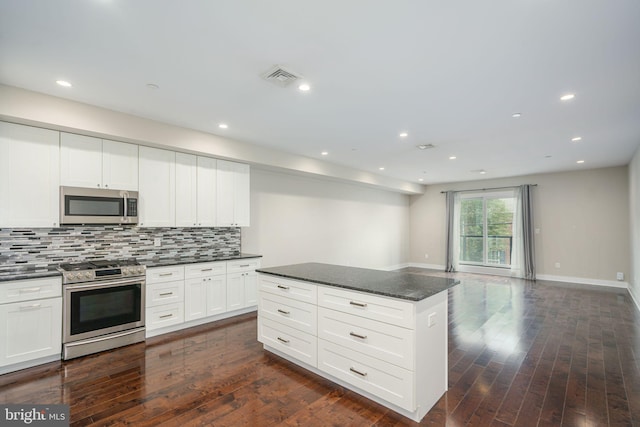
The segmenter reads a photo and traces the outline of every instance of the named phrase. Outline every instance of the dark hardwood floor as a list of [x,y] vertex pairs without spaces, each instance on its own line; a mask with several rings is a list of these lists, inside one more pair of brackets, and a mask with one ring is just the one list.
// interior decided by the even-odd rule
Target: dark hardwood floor
[[[419,424],[423,425],[472,426],[640,426],[640,316],[626,291],[540,281],[533,282],[490,276],[456,274],[463,282],[449,292],[449,390]],[[58,362],[0,376],[0,403],[69,403],[72,425],[199,426],[350,426],[393,426],[418,425],[384,407],[265,352],[256,340],[256,315],[249,315],[148,340],[144,343],[65,362]],[[413,272],[446,275],[429,270],[409,269]]]

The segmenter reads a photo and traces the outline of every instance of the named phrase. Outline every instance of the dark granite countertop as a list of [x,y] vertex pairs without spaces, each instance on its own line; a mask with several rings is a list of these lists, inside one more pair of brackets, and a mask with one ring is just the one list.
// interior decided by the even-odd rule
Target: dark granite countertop
[[151,259],[138,259],[138,262],[144,265],[148,268],[187,264],[212,262],[223,261],[229,261],[252,258],[261,258],[262,255],[239,253],[240,254],[228,255],[206,256],[192,257],[157,258]]
[[[9,281],[61,276],[60,272],[57,269],[57,264],[49,264],[51,265],[41,267],[13,265],[9,267],[0,267],[0,282]],[[142,259],[138,259],[139,263],[150,268],[155,267],[220,261],[228,261],[251,258],[258,258],[262,257],[261,255],[249,254],[239,253],[241,254],[203,257],[178,257],[172,258]]]
[[359,291],[412,301],[419,301],[444,291],[458,284],[458,280],[412,273],[375,270],[318,263],[305,263],[268,268],[259,268],[257,272],[267,274]]

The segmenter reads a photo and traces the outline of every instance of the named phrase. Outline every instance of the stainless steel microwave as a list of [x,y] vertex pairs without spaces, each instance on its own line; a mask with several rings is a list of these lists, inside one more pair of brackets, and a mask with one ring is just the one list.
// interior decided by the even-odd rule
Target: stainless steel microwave
[[138,192],[133,191],[60,186],[60,224],[138,224]]

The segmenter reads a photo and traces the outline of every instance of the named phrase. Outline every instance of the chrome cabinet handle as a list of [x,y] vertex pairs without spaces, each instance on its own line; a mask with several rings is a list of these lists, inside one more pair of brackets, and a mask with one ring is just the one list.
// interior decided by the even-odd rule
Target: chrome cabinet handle
[[289,311],[285,311],[280,309],[277,309],[278,312],[285,315],[289,315],[290,313]]
[[159,316],[160,319],[172,317],[174,315],[172,314],[169,314],[165,315]]
[[165,293],[160,293],[159,296],[166,296],[171,295],[174,293],[172,292],[167,292]]
[[289,340],[283,339],[285,338],[277,337],[278,340],[284,343],[289,343]]
[[354,367],[349,367],[350,371],[354,373],[363,377],[366,377],[367,375],[367,373],[366,372],[362,372],[353,368]]
[[19,289],[19,293],[23,293],[30,292],[28,293],[35,292],[39,292],[41,289],[41,287],[36,287],[38,288],[29,288]]
[[41,307],[41,304],[39,303],[35,304],[22,306],[20,306],[20,310],[32,310],[37,309]]
[[289,288],[289,287],[281,285],[277,285],[277,286],[279,289],[288,290]]
[[247,264],[243,265],[239,265],[240,268],[249,267],[250,265],[251,264]]
[[350,332],[349,335],[358,338],[363,339],[363,340],[367,338],[367,336],[365,335],[358,334],[354,332]]
[[169,273],[160,273],[159,276],[164,277],[173,275],[173,273],[171,272]]
[[207,268],[205,269],[201,269],[202,272],[208,271],[212,271],[214,269],[212,268]]
[[365,303],[358,302],[354,301],[350,301],[350,304],[358,307],[367,307],[367,304]]

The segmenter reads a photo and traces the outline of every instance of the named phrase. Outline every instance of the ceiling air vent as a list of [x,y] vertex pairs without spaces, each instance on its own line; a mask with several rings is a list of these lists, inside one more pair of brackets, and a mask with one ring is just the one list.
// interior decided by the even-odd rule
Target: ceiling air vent
[[302,76],[291,71],[286,69],[279,65],[277,65],[262,75],[263,79],[271,82],[281,87],[285,87],[298,80],[302,79]]
[[435,148],[435,145],[433,144],[421,144],[416,146],[418,149],[423,150],[434,148]]

